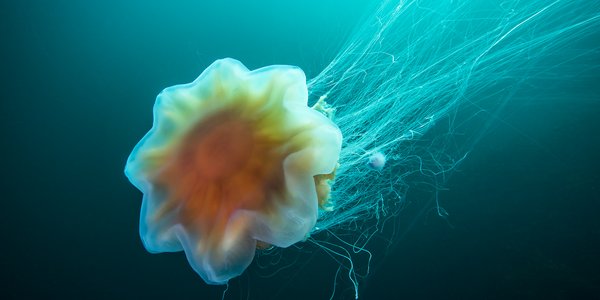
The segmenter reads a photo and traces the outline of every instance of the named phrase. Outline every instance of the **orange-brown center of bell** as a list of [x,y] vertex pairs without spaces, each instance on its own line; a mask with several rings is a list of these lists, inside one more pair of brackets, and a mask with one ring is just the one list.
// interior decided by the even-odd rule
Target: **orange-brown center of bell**
[[207,180],[221,180],[234,173],[246,164],[252,153],[252,149],[255,141],[251,130],[251,126],[240,120],[226,119],[218,124],[207,124],[213,128],[203,128],[197,132],[196,136],[192,135],[190,139],[197,139],[191,143],[188,154],[191,160],[190,162],[201,177]]
[[242,119],[240,112],[232,109],[219,112],[200,121],[187,134],[171,154],[172,159],[160,170],[155,178],[159,186],[165,190],[168,197],[156,216],[157,218],[176,209],[179,221],[190,230],[196,230],[206,238],[220,239],[232,214],[238,209],[269,211],[275,199],[284,199],[284,185],[283,160],[294,147],[289,147],[285,152],[281,149],[287,138],[276,133],[266,134],[257,129],[260,125],[255,121]]

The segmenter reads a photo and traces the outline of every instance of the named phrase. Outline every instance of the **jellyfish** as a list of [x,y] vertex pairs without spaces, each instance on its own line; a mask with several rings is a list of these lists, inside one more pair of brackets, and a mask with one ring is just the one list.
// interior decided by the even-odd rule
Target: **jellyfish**
[[385,155],[383,153],[379,152],[374,152],[368,159],[367,165],[372,169],[374,170],[381,171],[385,165],[386,159]]
[[[357,277],[353,254],[364,253],[387,221],[398,216],[412,184],[431,187],[439,216],[447,215],[436,195],[451,174],[510,102],[543,100],[530,91],[547,78],[570,80],[587,70],[584,64],[571,68],[556,69],[599,50],[596,42],[584,47],[576,43],[590,37],[600,26],[600,3],[587,0],[563,1],[559,0],[455,1],[422,0],[408,1],[382,0],[365,22],[359,25],[339,52],[315,77],[307,79],[298,67],[272,66],[250,71],[234,59],[221,59],[209,66],[194,82],[165,89],[155,101],[153,127],[135,147],[127,162],[125,173],[132,183],[144,193],[140,222],[140,235],[147,250],[154,253],[184,251],[191,266],[209,284],[222,284],[242,273],[250,265],[257,249],[289,246],[306,240],[347,265],[345,269],[358,298],[358,277],[367,277],[369,271]],[[527,97],[519,96],[525,88],[530,92]],[[587,71],[598,66],[590,63]],[[373,254],[368,252],[366,265]]]
[[305,75],[299,68],[287,66],[272,66],[250,71],[241,62],[231,59],[222,59],[213,63],[192,83],[170,87],[159,93],[154,108],[154,123],[152,128],[135,147],[126,164],[126,175],[134,185],[144,193],[140,222],[140,235],[147,250],[152,253],[183,251],[193,269],[209,284],[222,284],[243,272],[253,259],[256,249],[273,246],[287,247],[307,238],[316,222],[319,210],[329,207],[330,185],[335,175],[342,139],[341,132],[328,116],[326,105],[307,107],[308,96]]

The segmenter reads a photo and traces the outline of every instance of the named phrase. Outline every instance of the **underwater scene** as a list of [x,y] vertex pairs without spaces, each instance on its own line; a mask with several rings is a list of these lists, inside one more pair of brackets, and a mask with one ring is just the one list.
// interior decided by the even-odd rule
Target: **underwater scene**
[[24,1],[0,2],[3,103],[0,112],[4,177],[0,216],[2,230],[0,299],[600,299],[600,43],[600,0],[474,0],[136,1]]

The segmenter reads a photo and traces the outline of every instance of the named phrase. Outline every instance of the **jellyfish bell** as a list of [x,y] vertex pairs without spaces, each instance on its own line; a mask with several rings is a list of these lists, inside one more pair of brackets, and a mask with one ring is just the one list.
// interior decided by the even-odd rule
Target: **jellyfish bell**
[[152,128],[135,147],[128,159],[125,172],[130,181],[144,194],[140,222],[140,235],[147,250],[151,253],[184,251],[191,266],[209,284],[222,284],[243,272],[251,262],[256,249],[265,249],[273,246],[286,247],[306,239],[315,225],[319,211],[332,209],[329,197],[341,149],[342,135],[323,105],[307,107],[308,94],[305,75],[299,68],[288,66],[271,66],[251,71],[238,61],[231,59],[222,59],[213,63],[193,83],[169,87],[158,95],[154,108],[154,123]]
[[385,165],[386,162],[386,158],[384,154],[378,151],[369,156],[367,163],[368,167],[374,170],[381,171]]

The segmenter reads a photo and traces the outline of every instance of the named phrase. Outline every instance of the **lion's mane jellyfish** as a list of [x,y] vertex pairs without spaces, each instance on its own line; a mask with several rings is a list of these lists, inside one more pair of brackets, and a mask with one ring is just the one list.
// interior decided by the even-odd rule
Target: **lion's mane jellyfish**
[[285,66],[273,66],[251,71],[234,59],[222,59],[212,64],[193,83],[166,88],[157,98],[154,108],[154,123],[152,128],[135,147],[128,160],[125,171],[128,178],[144,195],[141,213],[140,234],[146,249],[152,253],[184,251],[191,266],[207,283],[221,284],[242,273],[251,262],[256,249],[273,246],[287,247],[308,237],[317,220],[319,209],[328,209],[330,185],[334,177],[342,142],[340,130],[328,117],[326,105],[322,103],[312,108],[307,106],[308,95],[305,75],[299,68]]

